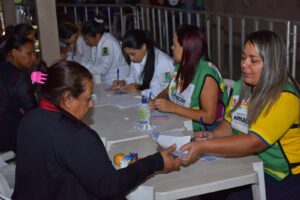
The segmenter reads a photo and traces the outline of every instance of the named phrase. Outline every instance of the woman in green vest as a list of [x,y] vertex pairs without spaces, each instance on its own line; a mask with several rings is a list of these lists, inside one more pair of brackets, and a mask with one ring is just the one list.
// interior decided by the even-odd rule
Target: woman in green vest
[[[273,32],[269,31],[260,31],[250,34],[245,43],[244,49],[241,56],[241,66],[242,76],[241,80],[236,82],[233,90],[233,94],[227,107],[224,119],[217,128],[210,132],[204,132],[200,135],[208,140],[197,141],[189,143],[182,147],[182,151],[189,150],[189,155],[182,159],[182,164],[187,165],[198,159],[201,154],[206,153],[210,153],[236,157],[256,154],[263,160],[265,175],[266,193],[267,199],[274,200],[285,199],[294,200],[299,199],[300,193],[300,111],[299,89],[296,82],[293,78],[288,76],[288,68],[286,58],[286,48],[281,38]],[[252,195],[250,187],[230,194],[227,199],[252,199]]]
[[201,130],[203,123],[207,129],[212,129],[222,117],[223,111],[227,103],[227,95],[223,81],[220,73],[215,65],[208,61],[206,43],[202,31],[198,27],[190,25],[181,25],[177,30],[173,38],[173,44],[172,48],[174,61],[178,63],[172,76],[172,79],[168,87],[158,95],[156,99],[151,103],[154,108],[162,112],[172,113],[191,119],[193,122],[193,130],[197,131]]

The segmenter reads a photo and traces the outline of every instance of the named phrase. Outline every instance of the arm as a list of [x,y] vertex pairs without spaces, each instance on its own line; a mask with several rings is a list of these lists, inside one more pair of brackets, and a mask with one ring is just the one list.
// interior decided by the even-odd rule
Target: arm
[[156,98],[154,100],[150,100],[149,104],[150,106],[150,110],[153,111],[156,109],[155,103],[156,101],[156,99],[168,99],[168,89],[169,85],[168,87],[158,94]]
[[179,168],[179,160],[172,159],[171,154],[175,147],[169,149],[164,152],[151,155],[140,160],[126,168],[117,171],[113,166],[106,152],[106,150],[100,139],[95,132],[91,133],[85,129],[80,131],[73,139],[66,148],[66,152],[63,160],[72,173],[79,182],[81,184],[92,194],[101,199],[114,199],[118,197],[126,195],[131,190],[139,183],[150,175],[157,171],[165,170],[166,172]]
[[[201,154],[206,153],[214,153],[229,156],[241,156],[263,151],[270,146],[274,144],[284,136],[292,125],[299,119],[299,110],[294,108],[299,108],[299,98],[290,93],[283,93],[273,106],[268,113],[262,113],[257,119],[249,128],[248,134],[235,135],[218,138],[214,138],[209,140],[189,143],[183,146],[181,151],[190,150],[188,158],[183,159],[183,164],[189,164],[198,159]],[[214,132],[214,134],[221,136],[222,127],[228,126],[221,122],[221,127],[218,127]]]
[[194,134],[196,138],[194,139],[198,140],[196,141],[203,140],[214,138],[229,136],[233,135],[233,134],[232,130],[231,125],[228,121],[224,120],[216,127],[216,128],[211,131],[203,131],[195,132]]
[[163,98],[164,99],[168,99],[168,93],[169,85],[168,87],[159,93],[156,98],[157,99]]
[[158,110],[162,112],[168,112],[176,114],[196,121],[199,121],[200,117],[202,116],[205,123],[210,124],[214,123],[216,119],[217,110],[218,92],[219,88],[216,82],[213,78],[209,77],[206,77],[204,85],[202,91],[200,95],[201,109],[197,109],[187,108],[183,106],[179,105],[167,100],[163,99],[159,99],[155,100],[155,105]]
[[134,83],[135,83],[134,77],[134,73],[135,69],[134,70],[134,66],[131,62],[129,69],[129,72],[127,76],[126,76],[124,80],[117,80],[113,81],[112,85],[112,89],[116,89],[121,88],[123,89],[123,87],[129,84]]
[[248,155],[265,150],[269,146],[255,134],[243,134],[241,135],[234,135],[220,138],[216,138],[208,140],[203,141],[191,142],[183,146],[180,150],[183,152],[188,149],[189,153],[187,157],[181,159],[183,165],[188,165],[198,160],[201,155],[206,153],[219,154],[217,155],[230,156],[235,157]]
[[232,129],[230,123],[228,121],[224,120],[222,120],[222,122],[217,126],[219,127],[217,127],[211,131],[214,138],[221,137],[229,136],[233,135]]
[[84,63],[88,63],[91,59],[92,53],[92,47],[86,45],[82,37],[80,35],[76,41],[75,52],[73,56],[73,60],[83,65]]

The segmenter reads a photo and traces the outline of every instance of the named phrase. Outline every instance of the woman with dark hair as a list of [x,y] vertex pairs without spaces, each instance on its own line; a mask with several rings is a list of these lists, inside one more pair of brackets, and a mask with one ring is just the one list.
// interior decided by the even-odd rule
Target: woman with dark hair
[[171,76],[173,72],[174,68],[173,61],[169,56],[154,46],[154,42],[150,36],[145,31],[141,30],[131,30],[126,33],[123,39],[122,43],[122,47],[123,51],[128,57],[130,61],[130,71],[128,76],[123,80],[118,80],[114,81],[112,87],[113,89],[120,88],[125,91],[130,92],[134,92],[148,97],[151,93],[155,98],[160,92],[166,88],[171,80]]
[[30,25],[25,23],[20,23],[15,26],[13,31],[13,35],[15,35],[19,37],[25,37],[32,40],[34,43],[36,40],[36,32],[34,28]]
[[[121,80],[128,74],[129,69],[128,65],[125,60],[119,43],[111,34],[105,31],[105,26],[104,19],[100,17],[95,17],[84,24],[81,32],[84,40],[86,44],[92,47],[92,58],[88,60],[80,63],[84,66],[97,78],[100,74],[101,82],[106,84],[111,85],[118,75]],[[98,82],[97,80],[94,81]]]
[[[15,36],[20,38],[25,37],[33,41],[34,44],[36,41],[36,32],[32,26],[28,24],[24,23],[20,23],[20,24],[15,25],[17,26],[10,25],[5,28],[5,35],[0,38],[0,61],[2,62],[5,58],[3,57],[4,51],[4,46],[6,42],[10,37]],[[39,59],[35,58],[34,62],[32,63],[35,65],[39,64]]]
[[203,127],[200,122],[202,121],[207,129],[212,129],[222,117],[223,111],[228,99],[224,84],[220,73],[215,65],[208,61],[206,51],[206,43],[202,31],[198,27],[190,25],[181,25],[174,34],[172,50],[173,50],[173,58],[178,64],[176,67],[175,72],[172,76],[172,80],[167,89],[160,93],[156,99],[151,104],[157,109],[162,112],[170,112],[193,120],[193,131],[199,131]]
[[79,32],[78,33],[79,30],[77,26],[76,25],[69,22],[64,22],[60,24],[59,24],[58,28],[59,36],[59,42],[61,59],[63,59],[72,60],[74,52],[75,45]]
[[16,137],[18,124],[23,114],[36,106],[35,97],[28,92],[31,87],[31,83],[30,76],[28,72],[31,69],[33,61],[35,57],[34,50],[33,41],[29,39],[24,37],[20,38],[21,37],[11,36],[6,42],[4,48],[4,55],[5,61],[0,64],[0,134],[0,151],[15,150]]
[[[264,165],[266,192],[267,199],[274,200],[288,199],[293,200],[299,199],[300,193],[300,117],[300,102],[299,98],[300,94],[294,79],[288,77],[288,68],[286,58],[285,46],[282,39],[274,32],[263,30],[250,34],[246,40],[241,57],[241,66],[242,76],[241,80],[236,82],[233,90],[233,94],[227,107],[225,117],[218,127],[211,132],[201,132],[201,137],[208,139],[186,144],[181,150],[189,150],[188,158],[182,159],[182,163],[186,165],[191,163],[198,159],[201,154],[211,153],[235,157],[256,154],[262,159]],[[223,199],[252,199],[252,195],[250,186],[235,193],[230,194],[228,198],[223,196]]]
[[114,168],[108,156],[105,148],[98,134],[81,121],[93,105],[92,98],[93,89],[92,76],[88,70],[76,62],[68,61],[61,61],[49,67],[46,83],[41,86],[40,95],[41,99],[39,108],[34,109],[23,118],[19,126],[17,146],[18,154],[16,162],[16,180],[15,187],[12,199],[17,200],[27,199],[34,200],[73,199],[71,200],[94,199],[125,199],[125,195],[138,185],[142,181],[147,178],[155,172],[160,171],[168,172],[179,169],[179,160],[173,157],[171,153],[176,149],[175,145],[139,160],[125,168],[118,170]]
[[64,22],[59,25],[60,50],[61,56],[62,59],[71,60],[75,61],[79,63],[86,63],[91,59],[92,53],[92,47],[88,46],[83,39],[84,38],[80,35],[78,27],[74,24],[70,22]]

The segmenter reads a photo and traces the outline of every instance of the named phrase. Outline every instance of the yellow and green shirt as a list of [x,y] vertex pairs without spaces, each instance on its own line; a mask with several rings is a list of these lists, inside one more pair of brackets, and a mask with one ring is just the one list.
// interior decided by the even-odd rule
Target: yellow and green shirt
[[290,174],[300,174],[300,134],[299,115],[300,117],[299,108],[300,108],[299,95],[295,86],[290,83],[286,85],[279,98],[274,104],[268,113],[265,115],[264,111],[250,127],[248,127],[247,116],[247,110],[249,101],[243,101],[239,108],[230,115],[229,112],[237,102],[239,97],[240,91],[241,81],[238,81],[234,87],[233,94],[226,109],[225,119],[231,124],[234,134],[244,134],[253,133],[260,137],[269,147],[264,151],[257,154],[263,160],[265,172],[272,176],[278,180],[281,180]]

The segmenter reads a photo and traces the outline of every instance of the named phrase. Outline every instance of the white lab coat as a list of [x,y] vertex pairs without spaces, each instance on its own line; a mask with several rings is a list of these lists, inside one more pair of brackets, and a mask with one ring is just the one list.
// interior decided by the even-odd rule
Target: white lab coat
[[[171,76],[174,70],[174,66],[173,61],[167,54],[156,48],[155,49],[155,67],[153,77],[150,83],[150,85],[149,89],[144,89],[146,90],[141,91],[141,94],[146,96],[149,97],[151,91],[151,98],[154,98],[162,91],[168,86]],[[128,76],[124,79],[126,83],[127,84],[134,83],[138,84],[142,84],[143,77],[141,77],[146,61],[147,54],[146,54],[143,59],[141,63],[137,63],[131,62],[130,66],[130,70]]]
[[86,45],[85,41],[84,41],[82,36],[79,36],[76,42],[75,49],[74,53],[69,55],[68,56],[67,60],[72,60],[77,62],[81,64],[91,62],[92,56],[92,47]]
[[94,76],[101,73],[101,82],[105,84],[111,85],[113,81],[117,79],[117,70],[119,67],[119,79],[122,80],[127,76],[129,71],[129,67],[124,58],[119,42],[109,33],[104,33],[101,38],[97,46],[96,47],[92,47],[91,58],[87,60],[81,61],[81,64],[87,68]]

